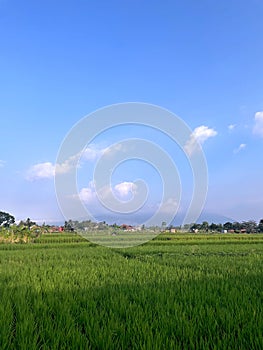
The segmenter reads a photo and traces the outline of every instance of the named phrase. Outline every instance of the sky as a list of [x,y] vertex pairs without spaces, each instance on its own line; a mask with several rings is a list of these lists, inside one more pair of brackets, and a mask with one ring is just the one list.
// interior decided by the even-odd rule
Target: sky
[[[160,206],[164,186],[162,171],[144,160],[132,158],[115,166],[108,187],[124,206],[141,192],[137,179],[142,179],[148,190],[145,201],[135,213],[127,214],[107,210],[99,203],[94,172],[99,161],[111,153],[130,156],[130,151],[122,147],[125,140],[138,139],[157,145],[168,154],[176,165],[180,178],[171,189],[171,196],[167,197],[162,210],[176,211],[179,219],[189,207],[194,186],[192,174],[187,155],[191,157],[196,140],[200,143],[207,163],[208,181],[207,195],[200,218],[211,222],[227,219],[241,221],[249,219],[259,221],[263,216],[263,22],[263,3],[259,0],[197,0],[176,1],[132,0],[92,1],[84,0],[32,1],[0,0],[0,180],[0,210],[13,214],[18,222],[28,217],[40,223],[58,222],[78,216],[74,208],[76,194],[71,194],[72,216],[70,210],[66,216],[56,195],[55,174],[77,171],[78,197],[94,219],[119,222],[144,223]],[[57,159],[63,141],[75,125],[86,116],[107,106],[127,102],[136,102],[159,106],[182,119],[192,129],[189,138],[181,147],[159,130],[132,123],[112,127],[95,134],[91,142],[87,143],[81,153],[72,151],[71,158],[60,164]],[[90,120],[91,128],[99,126],[100,121],[96,114]]]

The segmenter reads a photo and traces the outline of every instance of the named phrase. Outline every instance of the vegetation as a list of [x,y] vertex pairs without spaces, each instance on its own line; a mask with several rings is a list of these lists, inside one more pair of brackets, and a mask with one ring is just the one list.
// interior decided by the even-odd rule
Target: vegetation
[[162,234],[146,244],[128,249],[110,249],[93,244],[73,233],[42,234],[33,239],[27,244],[0,244],[0,349],[11,349],[263,349],[263,313],[262,309],[263,295],[263,238],[261,234]]
[[[23,237],[27,236],[26,242],[35,236],[41,235],[42,233],[63,231],[68,232],[72,232],[77,231],[88,237],[95,232],[104,235],[107,230],[110,234],[125,231],[142,231],[146,234],[149,233],[149,240],[161,231],[167,231],[174,232],[178,231],[185,232],[196,232],[200,231],[207,232],[219,232],[224,233],[228,232],[235,233],[258,233],[263,232],[263,218],[258,223],[254,220],[239,222],[227,222],[223,224],[217,224],[213,223],[209,224],[206,220],[200,223],[185,224],[182,228],[181,226],[175,227],[173,225],[167,226],[166,222],[162,221],[161,226],[146,227],[143,225],[139,227],[135,227],[126,224],[118,225],[115,223],[111,225],[107,224],[105,221],[99,222],[93,222],[90,220],[78,221],[69,220],[65,222],[63,226],[51,226],[44,223],[42,226],[38,225],[29,218],[24,221],[20,221],[18,225],[15,224],[15,217],[8,213],[0,211],[0,241],[2,241],[9,236],[19,236],[16,238],[21,238],[21,231],[23,231]],[[10,238],[6,240],[10,243]]]
[[9,227],[10,225],[15,223],[15,219],[14,216],[13,216],[8,213],[0,211],[0,226]]
[[225,232],[223,231],[239,233],[240,232],[250,233],[263,232],[263,220],[262,218],[258,224],[257,223],[257,222],[252,220],[248,221],[238,222],[226,222],[222,225],[223,224],[214,224],[216,223],[209,224],[209,223],[205,221],[201,224],[196,223],[189,226],[193,230],[197,229],[200,230],[206,231],[206,232],[210,231]]

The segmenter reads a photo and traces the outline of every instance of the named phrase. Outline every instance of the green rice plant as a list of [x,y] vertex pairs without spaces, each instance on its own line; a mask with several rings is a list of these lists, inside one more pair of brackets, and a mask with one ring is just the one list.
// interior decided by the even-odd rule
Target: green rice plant
[[263,348],[263,314],[262,310],[263,294],[263,235],[226,235],[223,240],[216,234],[210,240],[209,235],[174,235],[171,240],[156,239],[140,246],[123,249],[111,249],[92,244],[86,240],[77,240],[78,235],[44,235],[31,243],[21,245],[7,244],[0,245],[0,349],[259,349]]

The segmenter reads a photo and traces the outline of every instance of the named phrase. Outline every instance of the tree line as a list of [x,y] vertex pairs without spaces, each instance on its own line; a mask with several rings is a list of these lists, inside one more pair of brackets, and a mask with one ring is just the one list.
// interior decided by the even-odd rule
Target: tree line
[[201,224],[195,223],[191,225],[190,224],[190,229],[193,231],[197,230],[217,232],[233,232],[238,233],[242,232],[247,233],[252,233],[263,232],[263,219],[261,219],[258,224],[257,222],[253,220],[238,222],[232,222],[228,221],[223,224],[217,224],[213,223],[209,224],[209,223],[205,221]]
[[[258,233],[263,232],[263,218],[258,223],[253,220],[238,222],[232,222],[228,221],[222,224],[220,222],[219,224],[213,223],[209,224],[206,220],[201,223],[197,223],[187,224],[182,227],[175,227],[171,225],[169,227],[165,227],[165,222],[162,222],[161,227],[156,226],[155,229],[172,229],[170,228],[182,229],[186,231],[191,231],[195,232],[199,231],[212,232],[218,232],[249,233]],[[116,223],[112,225],[108,224],[104,221],[97,223],[93,222],[90,220],[82,221],[80,222],[76,220],[69,220],[64,223],[63,227],[65,231],[72,231],[75,229],[97,229],[102,230],[108,227],[121,228],[122,225],[117,225]],[[28,217],[25,221],[21,221],[18,225],[15,224],[15,217],[7,212],[0,211],[0,227],[4,227],[7,228],[11,226],[17,226],[30,228],[31,227],[37,224]],[[42,227],[43,226],[51,226],[43,223]],[[147,229],[143,224],[143,229]]]

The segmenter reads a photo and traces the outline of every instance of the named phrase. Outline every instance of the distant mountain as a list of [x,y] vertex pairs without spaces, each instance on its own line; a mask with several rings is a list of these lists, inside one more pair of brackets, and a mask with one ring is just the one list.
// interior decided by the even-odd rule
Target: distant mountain
[[[115,215],[117,214],[107,215],[96,215],[96,221],[101,222],[105,221],[106,223],[111,224],[117,223],[118,225],[125,224],[131,225],[135,226],[144,224],[151,216],[149,213],[149,215],[136,213],[134,214],[123,214]],[[214,213],[207,212],[203,212],[200,216],[196,222],[201,223],[206,220],[209,224],[213,223],[217,224],[221,223],[239,221],[232,218]],[[181,225],[184,219],[185,214],[178,214],[175,218],[171,223],[172,225],[177,226]],[[64,221],[58,221],[46,222],[47,224],[59,226],[64,225]],[[84,221],[88,219],[84,217],[82,218],[72,218],[73,220]],[[155,224],[161,227],[161,221]],[[190,222],[186,224],[191,224]]]
[[[231,222],[237,221],[235,219],[221,215],[221,214],[212,213],[208,212],[202,212],[200,216],[196,221],[196,223],[201,223],[205,221],[206,221],[210,224],[213,223],[218,224],[228,222],[228,221]],[[184,215],[181,214],[181,215],[176,216],[172,223],[175,226],[181,225],[183,220],[184,220]]]

